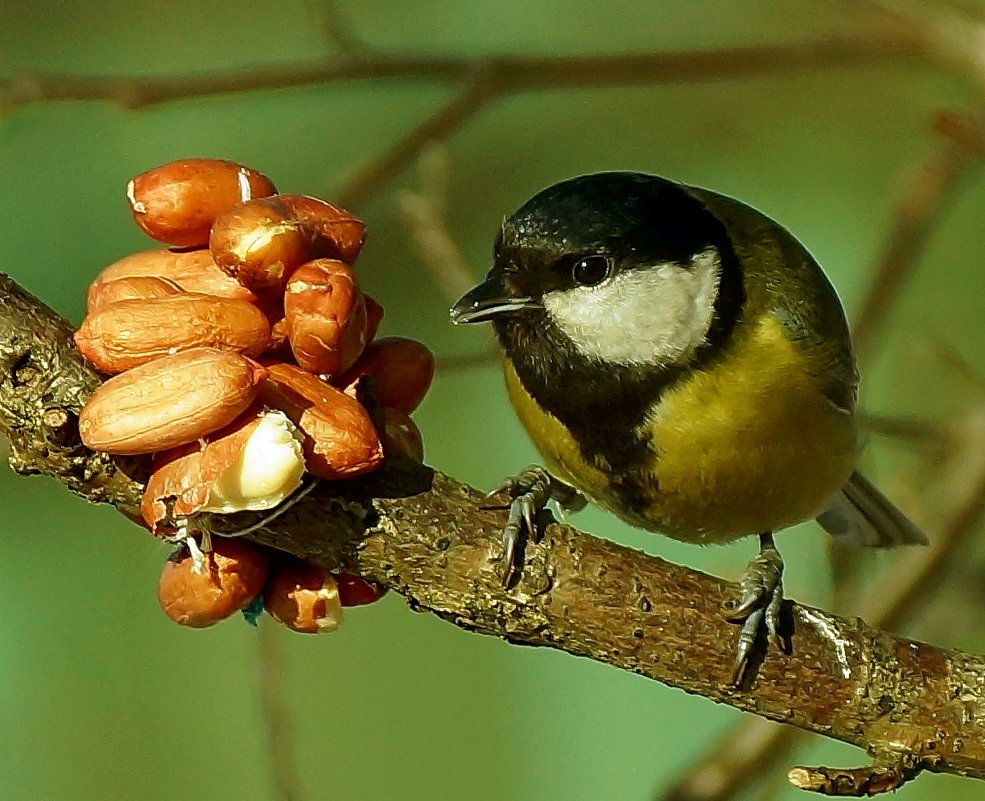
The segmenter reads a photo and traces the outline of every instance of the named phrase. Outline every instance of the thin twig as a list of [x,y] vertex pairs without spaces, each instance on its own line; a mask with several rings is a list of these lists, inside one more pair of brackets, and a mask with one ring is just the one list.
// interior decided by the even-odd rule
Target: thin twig
[[938,343],[933,346],[933,355],[940,362],[948,376],[958,379],[971,391],[981,399],[985,399],[985,380],[952,345]]
[[931,421],[919,418],[889,416],[866,412],[861,412],[859,416],[859,427],[865,433],[895,440],[939,448],[945,445],[948,433],[943,427]]
[[445,139],[497,95],[502,88],[489,73],[481,73],[469,82],[465,89],[410,131],[370,163],[359,169],[330,195],[347,207],[357,208],[383,185],[414,161],[422,150],[430,144]]
[[854,13],[868,15],[869,24],[885,26],[885,35],[902,37],[910,40],[923,51],[923,57],[943,70],[956,74],[974,83],[979,90],[985,87],[985,22],[967,11],[947,2],[926,2],[922,0],[837,0],[837,4]]
[[799,767],[792,769],[788,774],[788,780],[796,787],[829,796],[850,797],[866,797],[896,791],[920,772],[919,767],[915,768],[904,760],[894,760],[893,764],[881,764],[849,769],[834,769],[826,767],[807,768]]
[[416,191],[405,191],[400,193],[397,200],[399,213],[410,235],[411,243],[423,262],[433,274],[437,286],[449,303],[453,302],[468,290],[475,282],[475,272],[470,270],[464,256],[451,235],[444,214],[448,177],[447,157],[443,149],[431,148],[421,160],[419,167],[421,188]]
[[257,677],[262,718],[268,741],[267,750],[275,801],[300,801],[303,797],[300,777],[298,772],[294,746],[293,728],[287,701],[284,695],[284,657],[280,639],[281,631],[269,620],[261,618],[259,622],[257,641]]
[[62,100],[110,101],[131,109],[174,101],[218,95],[320,85],[341,81],[386,79],[397,80],[466,82],[478,72],[494,73],[505,88],[526,89],[679,83],[720,78],[868,65],[923,57],[913,42],[886,37],[844,36],[797,43],[738,47],[715,50],[600,54],[571,56],[438,56],[427,54],[378,53],[315,61],[305,64],[270,64],[197,74],[173,74],[136,78],[116,76],[83,76],[60,73],[23,73],[0,85],[0,111],[33,103]]
[[853,328],[854,340],[859,353],[869,356],[876,343],[876,336],[916,268],[931,233],[947,206],[955,200],[958,191],[976,161],[959,144],[947,142],[905,181],[898,197],[873,284],[876,290],[870,293],[858,310]]
[[367,54],[372,49],[355,32],[348,17],[339,9],[337,0],[313,0],[316,12],[320,22],[320,26],[326,40],[340,51],[348,55]]
[[985,124],[980,113],[976,114],[966,109],[948,109],[939,110],[934,119],[934,129],[940,134],[961,147],[970,155],[980,159],[985,158]]

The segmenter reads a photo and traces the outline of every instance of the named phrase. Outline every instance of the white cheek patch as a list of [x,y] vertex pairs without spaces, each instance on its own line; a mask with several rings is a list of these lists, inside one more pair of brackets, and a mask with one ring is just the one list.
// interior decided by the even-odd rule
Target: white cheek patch
[[667,365],[686,362],[705,341],[713,320],[720,274],[720,260],[717,250],[709,249],[693,257],[690,267],[667,263],[621,272],[595,286],[584,286],[550,292],[543,296],[543,305],[556,325],[586,357],[600,361],[633,366]]

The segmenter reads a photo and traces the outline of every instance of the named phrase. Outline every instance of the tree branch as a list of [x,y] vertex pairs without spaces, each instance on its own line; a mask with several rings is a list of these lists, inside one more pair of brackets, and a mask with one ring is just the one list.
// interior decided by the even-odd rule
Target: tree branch
[[495,97],[501,90],[493,73],[479,70],[460,93],[408,132],[389,148],[351,176],[331,195],[348,207],[358,207],[391,178],[414,161],[425,147],[432,142],[443,140]]
[[799,43],[749,46],[712,50],[601,54],[582,56],[526,56],[520,55],[442,56],[414,53],[359,53],[301,64],[270,64],[198,74],[170,74],[141,78],[53,73],[23,73],[0,84],[0,111],[34,103],[58,100],[108,101],[132,109],[192,98],[370,79],[467,82],[477,73],[494,74],[503,88],[528,89],[672,83],[776,72],[864,65],[902,58],[923,59],[925,48],[916,37],[868,35],[832,37]]
[[890,227],[876,267],[872,288],[854,319],[853,337],[857,351],[869,353],[876,343],[876,336],[915,270],[934,227],[947,205],[954,200],[978,162],[963,144],[952,139],[941,145],[936,152],[912,171],[898,193]]
[[[398,591],[415,609],[426,610],[462,628],[519,643],[551,647],[604,662],[740,709],[863,747],[878,761],[873,776],[883,776],[885,766],[907,765],[906,778],[924,769],[985,779],[985,658],[902,639],[861,622],[788,602],[784,613],[793,633],[794,654],[766,657],[750,686],[736,689],[728,683],[737,628],[723,619],[722,606],[737,595],[736,586],[555,523],[548,526],[542,543],[528,545],[521,582],[509,592],[502,588],[497,567],[503,512],[482,508],[480,492],[410,460],[393,460],[384,469],[356,481],[322,482],[313,493],[250,537],[325,567],[354,571]],[[0,431],[10,436],[14,470],[51,474],[84,498],[112,503],[131,514],[140,496],[139,460],[116,460],[86,451],[73,434],[74,415],[98,380],[72,348],[69,325],[6,277],[0,275]],[[237,530],[257,518],[253,514],[211,518],[217,532]]]

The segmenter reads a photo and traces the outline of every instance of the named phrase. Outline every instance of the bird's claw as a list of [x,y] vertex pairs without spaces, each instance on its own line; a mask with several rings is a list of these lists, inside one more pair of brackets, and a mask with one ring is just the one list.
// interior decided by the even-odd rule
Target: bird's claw
[[543,508],[549,496],[541,501],[541,495],[530,489],[514,497],[510,504],[507,522],[502,534],[503,557],[504,567],[502,579],[504,587],[511,587],[521,568],[522,556],[520,552],[520,544],[528,538],[536,542],[540,538],[536,518]]
[[532,492],[537,493],[546,493],[547,499],[550,498],[553,480],[549,473],[544,468],[537,465],[530,465],[517,474],[505,478],[484,496],[484,505],[491,501],[495,500],[497,496],[503,493],[509,494],[512,500]]
[[535,542],[539,541],[540,533],[537,517],[551,499],[564,488],[571,493],[575,491],[556,481],[542,466],[530,466],[515,476],[507,478],[484,497],[486,504],[505,491],[511,498],[506,525],[502,534],[503,556],[503,587],[510,588],[522,570],[523,544],[529,539]]
[[741,596],[737,606],[729,610],[727,616],[730,621],[742,622],[731,680],[735,686],[741,684],[750,664],[757,639],[764,628],[769,644],[779,651],[788,652],[788,647],[779,633],[781,608],[783,603],[782,577],[783,567],[782,558],[776,548],[771,534],[763,534],[761,538],[760,552],[748,565],[740,581]]

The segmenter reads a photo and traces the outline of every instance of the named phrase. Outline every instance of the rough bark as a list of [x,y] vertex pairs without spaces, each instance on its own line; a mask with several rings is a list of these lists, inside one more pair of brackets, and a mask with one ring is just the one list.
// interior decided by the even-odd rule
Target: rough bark
[[[790,777],[797,784],[839,794],[859,794],[892,789],[924,769],[985,779],[985,658],[908,640],[814,608],[787,602],[784,610],[794,649],[790,656],[768,653],[746,685],[738,689],[728,683],[738,628],[724,620],[722,606],[738,596],[735,585],[551,522],[541,543],[528,545],[519,585],[508,591],[501,586],[499,560],[503,510],[483,508],[479,492],[445,475],[407,460],[393,460],[383,469],[360,480],[320,483],[310,494],[279,517],[247,536],[329,568],[342,568],[367,576],[402,594],[414,609],[429,611],[465,629],[529,645],[548,646],[604,662],[735,707],[857,745],[871,753],[876,767],[847,771],[817,769]],[[11,439],[11,466],[20,473],[47,473],[90,501],[110,503],[131,516],[138,507],[145,461],[112,459],[83,448],[74,429],[77,412],[99,380],[72,347],[68,323],[0,274],[0,431]],[[255,515],[212,517],[213,529],[230,532],[252,524]]]

